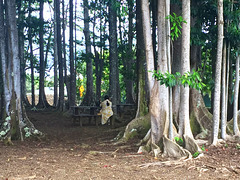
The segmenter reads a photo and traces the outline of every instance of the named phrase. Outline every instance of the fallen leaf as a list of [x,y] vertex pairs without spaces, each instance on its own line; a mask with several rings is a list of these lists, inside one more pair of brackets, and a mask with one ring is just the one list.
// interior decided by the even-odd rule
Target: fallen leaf
[[21,157],[23,158],[17,158],[20,160],[26,160],[28,158],[25,157]]

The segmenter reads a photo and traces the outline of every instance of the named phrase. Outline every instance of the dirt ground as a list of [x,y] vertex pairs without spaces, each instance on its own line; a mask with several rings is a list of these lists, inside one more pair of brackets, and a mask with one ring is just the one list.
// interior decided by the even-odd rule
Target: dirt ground
[[[135,143],[139,140],[134,140],[126,144],[114,145],[113,138],[118,134],[119,130],[111,128],[110,126],[97,126],[86,124],[82,127],[72,124],[71,118],[55,112],[28,112],[29,117],[37,128],[46,134],[46,140],[25,140],[25,142],[15,141],[13,146],[6,146],[0,141],[0,179],[7,180],[32,180],[30,179],[45,180],[88,180],[95,179],[99,180],[106,179],[132,179],[136,180],[143,179],[196,179],[240,179],[240,147],[235,144],[227,143],[224,147],[214,148],[207,147],[203,157],[174,164],[167,163],[156,165],[158,163],[165,161],[167,159],[154,159],[153,155],[143,154],[137,154],[138,147]],[[153,163],[151,166],[145,166],[149,163]]]

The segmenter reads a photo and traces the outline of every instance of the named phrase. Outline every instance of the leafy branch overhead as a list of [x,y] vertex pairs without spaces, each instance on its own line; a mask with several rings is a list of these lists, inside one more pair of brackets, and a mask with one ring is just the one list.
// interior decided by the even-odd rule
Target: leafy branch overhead
[[154,71],[153,73],[153,77],[154,77],[158,80],[156,81],[160,81],[160,84],[163,85],[163,84],[167,87],[172,87],[177,85],[181,85],[185,86],[187,85],[191,88],[198,89],[196,90],[201,90],[206,86],[202,81],[198,72],[194,70],[193,71],[192,73],[188,72],[182,75],[181,76],[180,72],[176,72],[175,74],[168,73],[170,72],[163,73],[162,74],[160,70],[158,71]]
[[179,29],[182,29],[182,23],[186,23],[188,22],[184,21],[182,16],[177,16],[174,12],[172,16],[171,14],[165,18],[168,19],[169,19],[171,23],[172,27],[171,25],[171,38],[172,40],[176,40],[179,36],[181,34],[181,30]]

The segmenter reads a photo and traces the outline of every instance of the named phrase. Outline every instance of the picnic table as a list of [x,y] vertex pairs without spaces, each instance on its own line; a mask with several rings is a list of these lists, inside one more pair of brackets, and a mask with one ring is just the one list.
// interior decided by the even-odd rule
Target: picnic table
[[82,128],[82,124],[83,120],[87,118],[89,120],[89,124],[91,124],[91,121],[93,117],[95,121],[95,125],[98,126],[98,117],[102,116],[97,114],[99,113],[100,107],[96,106],[73,106],[71,107],[72,111],[72,115],[73,123],[74,125],[78,120],[80,125]]
[[136,105],[134,104],[126,104],[120,103],[122,104],[118,104],[116,105],[117,115],[118,113],[120,117],[121,117],[123,113],[131,112],[129,113],[134,112],[135,112],[136,108]]

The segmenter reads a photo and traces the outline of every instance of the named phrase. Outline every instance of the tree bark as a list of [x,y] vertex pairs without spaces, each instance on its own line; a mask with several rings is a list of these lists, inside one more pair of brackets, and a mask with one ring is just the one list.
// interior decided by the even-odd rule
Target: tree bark
[[212,145],[217,145],[218,141],[219,124],[220,114],[220,96],[221,72],[222,55],[223,43],[223,27],[224,23],[223,18],[223,0],[218,0],[218,32],[217,51],[216,63],[215,74],[215,78],[214,95],[213,114],[213,124]]
[[30,61],[31,77],[31,94],[32,98],[31,105],[33,107],[35,107],[35,92],[34,75],[34,69],[33,54],[33,50],[32,33],[32,9],[31,4],[32,6],[32,0],[29,0],[29,24],[30,24],[28,36],[30,49]]
[[[160,86],[158,92],[155,97],[157,99],[152,102],[155,104],[159,104],[154,110],[157,115],[157,111],[159,116],[154,124],[152,123],[151,122],[152,132],[156,137],[155,136],[156,141],[154,142],[153,140],[153,143],[157,144],[163,136],[164,135],[168,136],[169,120],[169,89],[164,85],[160,85],[158,81],[156,86]],[[166,1],[159,1],[158,4],[158,65],[157,69],[161,71],[161,73],[164,73],[169,72],[168,64],[167,35],[167,28],[166,13],[167,5]],[[150,111],[152,111],[151,109],[150,107]]]
[[82,104],[91,105],[89,104],[94,104],[93,84],[93,74],[92,61],[91,44],[90,33],[89,24],[90,20],[89,13],[89,5],[87,0],[84,0],[84,34],[85,38],[86,56],[86,60],[87,68],[86,66],[87,76],[86,93],[83,101]]
[[117,8],[116,4],[116,0],[110,0],[109,3],[109,32],[110,58],[110,80],[109,78],[110,84],[110,96],[112,100],[113,107],[113,111],[116,112],[116,104],[118,103],[119,97],[117,90],[117,89],[119,86],[119,80],[118,61],[117,40],[117,16],[116,12]]
[[144,41],[141,41],[144,39],[143,30],[142,19],[141,6],[141,2],[138,0],[136,3],[136,15],[137,21],[136,25],[137,41],[137,54],[136,52],[137,60],[137,93],[138,91],[137,100],[137,107],[136,118],[139,117],[146,115],[148,112],[149,93],[149,89],[147,87],[147,77],[146,66],[145,64],[146,60],[144,48]]
[[[182,49],[181,68],[181,73],[182,75],[188,72],[190,72],[190,17],[191,19],[190,10],[190,1],[188,0],[183,0],[182,5],[182,13],[183,19],[188,23],[183,23],[182,28]],[[184,134],[191,138],[193,138],[193,137],[190,126],[189,113],[189,87],[187,84],[185,87],[181,86],[180,98],[180,102],[179,121],[179,135],[182,136]]]
[[[4,139],[5,144],[12,144],[11,139],[19,139],[23,140],[25,134],[27,133],[37,135],[42,135],[42,133],[36,130],[27,117],[21,101],[21,92],[20,69],[20,64],[18,44],[18,38],[16,18],[16,7],[15,0],[10,0],[5,2],[6,12],[6,21],[8,32],[7,38],[9,38],[8,43],[9,43],[8,50],[8,59],[4,59],[4,54],[2,54],[3,71],[6,72],[6,76],[4,77],[5,81],[5,105],[6,103],[4,122],[1,127],[1,132],[0,139]],[[1,29],[0,33],[1,39],[1,53],[4,47],[6,47],[6,39],[3,37],[5,36],[4,29]],[[0,17],[1,17],[0,22],[0,27],[4,28],[4,18],[1,13]],[[3,9],[3,4],[0,0],[0,13],[4,12]],[[14,76],[11,75],[14,74]],[[27,129],[24,128],[27,127]]]
[[153,87],[154,83],[154,78],[152,77],[152,73],[149,71],[154,71],[154,58],[152,42],[151,32],[150,17],[149,6],[148,1],[144,0],[142,0],[142,14],[143,18],[142,18],[144,37],[146,59],[147,71],[148,85],[150,92]]
[[59,100],[58,109],[61,111],[65,110],[64,109],[64,87],[63,70],[63,66],[62,51],[61,30],[60,12],[60,0],[56,0],[56,16],[57,34],[57,48],[58,56],[59,74]]
[[227,60],[226,53],[226,42],[224,42],[223,47],[223,51],[222,68],[222,77],[221,90],[222,88],[221,97],[221,138],[225,140],[226,138],[226,127],[227,123],[226,112],[227,108],[226,110],[226,86],[227,88],[226,83],[226,58]]
[[58,71],[58,48],[57,31],[57,6],[56,4],[58,3],[57,0],[54,0],[54,98],[53,102],[54,100],[53,106],[55,106],[55,108],[58,104],[58,79],[57,75]]
[[44,79],[45,71],[44,54],[44,46],[43,31],[43,27],[44,23],[43,14],[44,3],[43,0],[41,0],[40,3],[40,19],[39,36],[39,46],[40,53],[39,51],[40,57],[40,73],[39,78],[40,76],[39,83],[39,99],[37,107],[41,108],[45,108],[46,107],[44,103]]
[[69,29],[70,37],[69,41],[70,45],[69,49],[70,51],[70,96],[69,103],[70,107],[75,105],[76,93],[76,75],[74,63],[74,59],[73,44],[73,0],[69,0],[70,8],[69,10],[70,14],[69,21],[69,25],[70,31]]
[[240,134],[238,124],[238,102],[239,86],[239,65],[240,57],[238,53],[236,61],[236,72],[235,76],[234,93],[234,100],[233,105],[234,103],[233,114],[233,127],[234,135],[240,136]]

